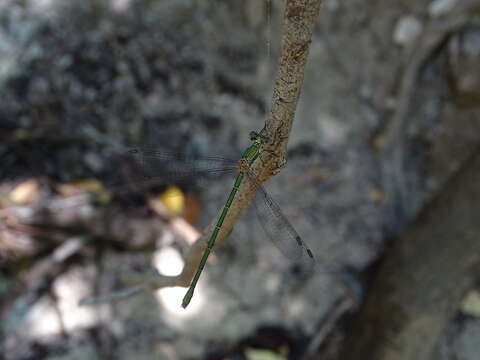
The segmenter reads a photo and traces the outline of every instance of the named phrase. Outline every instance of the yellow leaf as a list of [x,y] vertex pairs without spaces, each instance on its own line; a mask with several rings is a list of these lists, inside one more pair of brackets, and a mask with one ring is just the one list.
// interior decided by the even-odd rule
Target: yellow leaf
[[185,197],[182,191],[178,187],[174,186],[169,186],[164,192],[157,197],[161,201],[165,204],[166,207],[170,210],[173,215],[179,215],[183,213],[185,209]]

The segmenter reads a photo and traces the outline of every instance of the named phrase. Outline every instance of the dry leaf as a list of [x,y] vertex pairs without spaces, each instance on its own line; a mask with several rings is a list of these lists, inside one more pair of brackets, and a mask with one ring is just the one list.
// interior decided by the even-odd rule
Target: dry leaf
[[16,204],[23,205],[29,204],[37,202],[39,198],[39,194],[40,186],[37,180],[32,179],[23,182],[17,185],[11,190],[9,195],[9,199]]

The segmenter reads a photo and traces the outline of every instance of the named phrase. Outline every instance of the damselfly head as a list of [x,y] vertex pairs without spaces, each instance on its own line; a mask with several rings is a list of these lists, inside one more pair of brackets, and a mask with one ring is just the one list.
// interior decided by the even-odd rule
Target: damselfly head
[[260,134],[254,131],[251,131],[250,134],[250,140],[256,142],[260,144],[265,144],[268,142],[268,138],[267,137]]

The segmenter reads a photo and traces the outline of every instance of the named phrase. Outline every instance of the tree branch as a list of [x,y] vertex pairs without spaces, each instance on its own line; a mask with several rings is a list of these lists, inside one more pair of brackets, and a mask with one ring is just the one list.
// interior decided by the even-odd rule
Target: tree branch
[[[318,17],[321,0],[286,0],[284,16],[282,43],[280,59],[273,91],[270,113],[261,134],[268,137],[270,141],[264,152],[260,155],[261,161],[257,161],[252,167],[259,180],[263,183],[274,174],[285,162],[287,144],[300,94],[303,84],[304,72],[315,22]],[[256,191],[256,185],[245,180],[240,187],[217,238],[216,246],[222,243],[225,238],[230,232],[237,220],[253,199]],[[180,276],[181,285],[188,286],[202,255],[210,235],[215,226],[217,219],[215,219],[206,230],[203,235],[190,249],[184,270]]]
[[[272,97],[271,110],[261,135],[267,136],[270,141],[264,152],[260,155],[261,161],[257,161],[251,168],[261,182],[265,182],[269,178],[274,175],[285,162],[287,143],[303,83],[304,72],[315,22],[318,16],[321,0],[286,0],[284,18],[281,54]],[[219,215],[217,215],[201,236],[190,248],[186,257],[184,269],[180,275],[176,277],[158,275],[156,279],[147,279],[144,283],[117,293],[100,297],[85,299],[82,303],[92,303],[125,298],[148,289],[156,289],[171,286],[181,286],[188,287],[198,265],[211,234],[216,224]],[[257,185],[244,180],[240,187],[218,235],[214,249],[223,242],[230,232],[242,213],[248,206],[255,195]]]
[[480,231],[480,224],[478,217],[480,198],[480,148],[477,148],[472,157],[467,160],[439,194],[424,210],[415,221],[395,242],[385,255],[383,261],[379,266],[364,303],[356,316],[345,340],[340,360],[358,359],[387,360],[431,360],[440,358],[440,344],[466,290],[474,286],[480,263],[480,243],[477,235]]

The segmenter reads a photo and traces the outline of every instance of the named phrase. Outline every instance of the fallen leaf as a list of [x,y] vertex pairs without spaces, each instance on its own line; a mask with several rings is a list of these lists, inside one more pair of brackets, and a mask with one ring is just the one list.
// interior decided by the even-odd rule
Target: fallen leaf
[[9,199],[16,204],[22,205],[31,204],[37,202],[39,198],[39,192],[40,186],[37,180],[32,179],[23,182],[17,185],[11,190],[9,195]]

